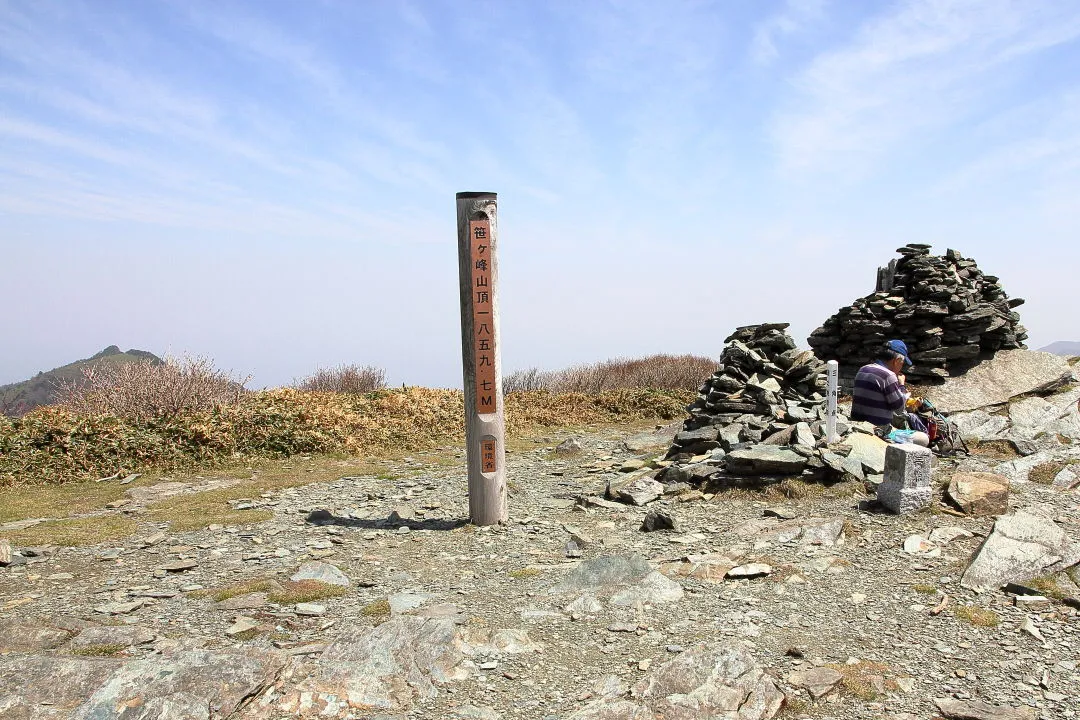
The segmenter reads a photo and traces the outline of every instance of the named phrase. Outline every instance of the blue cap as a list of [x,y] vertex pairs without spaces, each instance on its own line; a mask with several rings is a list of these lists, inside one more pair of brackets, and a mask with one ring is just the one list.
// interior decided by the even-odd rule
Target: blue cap
[[908,354],[908,350],[906,345],[902,340],[894,339],[887,342],[886,346],[891,350],[902,355],[904,359],[904,366],[910,368],[913,364]]

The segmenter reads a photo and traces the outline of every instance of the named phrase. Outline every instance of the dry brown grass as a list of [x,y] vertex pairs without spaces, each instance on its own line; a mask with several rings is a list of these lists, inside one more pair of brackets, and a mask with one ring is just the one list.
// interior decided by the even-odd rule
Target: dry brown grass
[[22,530],[0,532],[0,536],[9,539],[14,546],[35,546],[52,545],[73,547],[99,544],[119,540],[134,534],[137,528],[137,522],[126,516],[109,514],[89,517],[65,519],[45,522]]
[[320,368],[312,375],[295,382],[294,386],[299,390],[311,392],[325,392],[349,394],[362,394],[385,388],[385,373],[383,369],[372,366],[362,366],[351,364],[328,369]]
[[191,598],[208,598],[216,602],[221,602],[229,599],[254,593],[266,593],[268,602],[281,605],[292,605],[343,596],[348,592],[347,588],[320,582],[315,580],[283,581],[268,577],[257,577],[210,590],[200,590],[188,594]]
[[509,393],[544,390],[556,393],[597,393],[618,389],[645,389],[696,390],[716,369],[718,362],[712,359],[693,355],[654,355],[640,358],[618,358],[592,364],[584,364],[557,371],[542,371],[536,368],[515,372],[504,378],[504,392]]
[[[309,392],[287,389],[249,393],[236,404],[216,407],[211,411],[139,420],[108,415],[81,416],[58,408],[42,408],[18,419],[0,418],[0,487],[85,480],[123,472],[221,466],[239,458],[284,457],[306,454],[341,454],[353,456],[398,456],[461,442],[464,435],[464,405],[461,391],[409,388],[385,390],[361,395]],[[652,390],[616,390],[598,394],[530,392],[510,394],[506,400],[506,422],[509,436],[535,433],[537,428],[574,427],[682,417],[692,392]]]
[[1030,580],[1026,584],[1042,593],[1046,597],[1058,600],[1062,600],[1068,597],[1068,593],[1063,589],[1059,585],[1056,578],[1052,576],[1040,576]]
[[267,593],[282,586],[272,578],[261,577],[237,582],[215,589],[204,589],[191,592],[186,596],[193,598],[209,598],[217,603],[231,598],[259,592]]
[[[874,688],[873,677],[877,676],[884,679],[886,675],[892,672],[890,667],[886,664],[869,661],[861,661],[854,664],[828,664],[824,666],[835,670],[841,674],[842,678],[840,682],[841,688],[848,694],[866,701],[871,701],[879,698],[879,692]],[[884,680],[885,688],[895,690],[897,686],[894,680]]]
[[1045,485],[1051,485],[1054,479],[1061,470],[1071,466],[1075,468],[1080,467],[1080,464],[1067,461],[1051,461],[1034,466],[1029,473],[1029,481]]
[[360,614],[371,619],[376,625],[386,621],[390,618],[392,611],[388,599],[383,598],[370,603],[362,608]]
[[256,524],[271,519],[273,515],[272,511],[255,509],[237,510],[233,508],[232,501],[258,496],[259,486],[246,483],[228,488],[174,496],[147,506],[143,517],[150,522],[167,522],[174,533],[202,529],[212,524],[231,526]]
[[968,442],[968,446],[972,455],[980,456],[998,459],[1011,459],[1020,456],[1013,445],[1007,441],[1003,440],[999,440],[977,441],[973,440]]
[[201,357],[168,358],[163,364],[147,359],[119,364],[105,364],[84,368],[81,381],[60,382],[56,389],[57,405],[76,415],[107,415],[138,420],[160,417],[171,417],[190,412],[208,411],[218,406],[237,403],[245,390],[243,386],[251,377],[239,379],[215,367],[210,359]]
[[96,644],[80,647],[72,650],[71,653],[76,656],[99,657],[107,657],[114,656],[124,651],[127,646],[120,644]]
[[288,581],[282,584],[280,590],[271,590],[267,599],[276,604],[287,605],[292,605],[343,596],[347,593],[347,588],[341,586],[324,583],[314,580],[302,580],[298,581]]
[[[33,518],[56,518],[82,514],[103,508],[106,504],[122,497],[125,489],[133,485],[122,486],[115,482],[0,488],[0,524],[12,521]],[[144,484],[142,479],[133,484]]]
[[1000,623],[1000,616],[994,611],[973,606],[959,604],[953,607],[953,611],[956,616],[962,620],[972,625],[980,627],[997,627]]

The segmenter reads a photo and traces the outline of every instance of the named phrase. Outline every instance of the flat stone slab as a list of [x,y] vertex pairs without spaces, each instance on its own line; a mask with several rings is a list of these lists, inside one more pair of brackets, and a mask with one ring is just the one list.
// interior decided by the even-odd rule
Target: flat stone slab
[[1000,517],[995,523],[993,531],[982,544],[961,579],[961,586],[977,591],[995,590],[1009,582],[1024,582],[1040,575],[1062,571],[1080,562],[1080,543],[1071,540],[1059,526],[1049,519],[1020,509],[1014,514]]
[[404,592],[392,594],[387,598],[391,609],[391,613],[395,615],[405,613],[421,607],[437,597],[433,594],[423,593]]
[[735,532],[740,536],[753,539],[757,543],[765,542],[781,544],[798,540],[800,545],[815,545],[831,547],[837,544],[843,531],[844,518],[840,517],[829,518],[810,517],[778,522],[772,518],[765,518],[749,521],[735,528]]
[[886,450],[890,444],[873,435],[857,432],[853,432],[843,440],[842,444],[851,447],[848,459],[859,461],[865,471],[880,474],[884,472],[886,460]]
[[962,701],[949,698],[941,698],[934,701],[942,715],[950,720],[1035,720],[1036,714],[1035,710],[1031,708],[1015,708],[1007,706],[997,706],[976,700]]
[[799,475],[806,466],[807,459],[794,451],[783,446],[767,445],[762,444],[754,447],[734,451],[728,454],[725,459],[727,472],[734,475]]
[[331,564],[319,561],[311,561],[303,564],[290,578],[293,582],[308,580],[312,580],[326,584],[347,587],[351,584],[350,579],[338,568]]
[[665,486],[651,477],[652,470],[647,470],[627,477],[612,480],[608,483],[606,494],[609,499],[639,506],[646,504],[662,497]]
[[586,593],[599,598],[608,598],[612,605],[633,606],[649,604],[656,605],[677,601],[683,597],[682,586],[654,570],[645,559],[639,556],[603,556],[585,561],[572,570],[561,582],[549,589],[549,594],[579,594]]
[[793,686],[807,690],[814,700],[822,698],[835,688],[843,677],[837,670],[825,667],[817,667],[809,670],[797,671],[790,673],[787,678],[787,682]]
[[153,641],[157,636],[155,632],[148,628],[137,626],[102,626],[87,628],[81,631],[71,642],[69,647],[74,650],[105,646],[116,647],[128,647],[143,644]]
[[993,358],[978,364],[959,377],[950,378],[942,385],[931,388],[925,396],[942,412],[956,412],[1005,403],[1011,398],[1019,395],[1051,389],[1075,378],[1072,370],[1065,358],[1050,353],[1017,349],[997,352]]
[[71,634],[63,629],[52,627],[41,622],[27,619],[9,618],[0,618],[0,652],[25,652],[43,650],[57,647],[67,641]]

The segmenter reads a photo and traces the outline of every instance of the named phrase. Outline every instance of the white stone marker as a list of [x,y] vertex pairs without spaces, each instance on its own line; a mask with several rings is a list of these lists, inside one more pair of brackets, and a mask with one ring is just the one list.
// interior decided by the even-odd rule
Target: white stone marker
[[838,390],[838,361],[831,360],[826,363],[827,369],[827,407],[826,430],[826,439],[827,443],[831,444],[839,442],[840,438],[836,430]]
[[884,479],[877,491],[877,501],[893,513],[902,514],[918,510],[928,505],[932,500],[931,474],[932,452],[927,448],[909,443],[887,445],[885,456]]

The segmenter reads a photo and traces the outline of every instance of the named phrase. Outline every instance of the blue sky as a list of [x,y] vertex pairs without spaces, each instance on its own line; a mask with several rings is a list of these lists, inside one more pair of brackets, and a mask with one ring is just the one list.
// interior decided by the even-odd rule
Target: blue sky
[[872,290],[876,271],[907,241],[957,248],[1028,303],[1020,309],[1034,346],[1080,338],[1077,297],[1080,240],[1080,3],[998,0],[619,2],[329,0],[303,2],[0,0],[0,383],[16,381],[115,344],[163,353],[206,355],[263,387],[341,363],[378,364],[395,384],[461,385],[454,196],[459,190],[499,192],[503,372],[662,352],[718,356],[725,336],[738,324],[787,320],[799,341],[837,309]]

